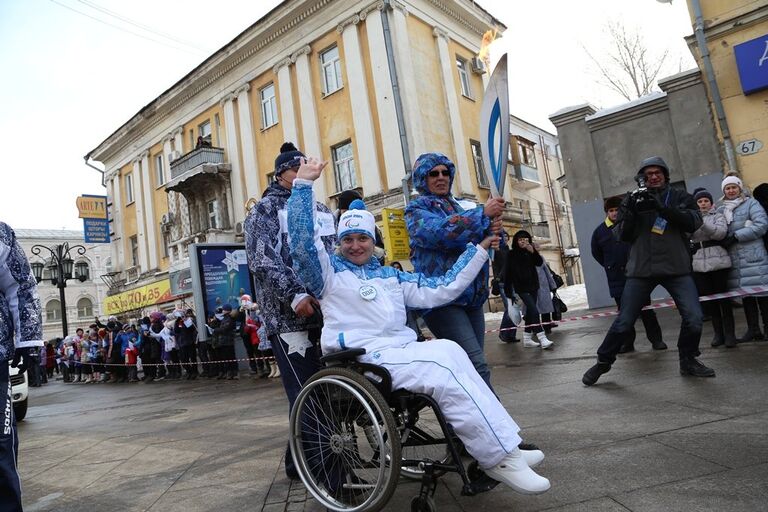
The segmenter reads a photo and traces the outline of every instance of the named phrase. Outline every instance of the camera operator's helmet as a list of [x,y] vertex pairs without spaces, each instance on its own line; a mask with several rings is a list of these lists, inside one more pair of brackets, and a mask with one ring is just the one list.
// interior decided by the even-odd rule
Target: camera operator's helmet
[[640,167],[637,173],[637,176],[644,176],[645,169],[652,166],[656,166],[661,168],[667,182],[669,182],[670,173],[669,168],[665,161],[659,156],[655,156],[646,159],[641,162]]

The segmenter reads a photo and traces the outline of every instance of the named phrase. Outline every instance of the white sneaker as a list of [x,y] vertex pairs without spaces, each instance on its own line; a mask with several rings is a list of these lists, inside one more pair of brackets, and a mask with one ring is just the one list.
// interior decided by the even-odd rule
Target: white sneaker
[[525,461],[529,468],[533,468],[539,465],[543,461],[545,457],[544,453],[540,450],[521,450],[520,451]]
[[552,346],[554,343],[546,337],[546,333],[542,331],[542,332],[537,333],[536,336],[541,345],[541,349],[546,349]]
[[531,333],[525,332],[524,331],[523,338],[523,346],[529,348],[538,347],[539,343],[533,340],[532,335]]
[[487,475],[496,480],[509,486],[516,491],[523,494],[540,494],[545,492],[550,489],[551,485],[548,479],[541,476],[534,472],[527,464],[521,450],[515,449],[512,453],[508,454],[498,465],[484,470]]

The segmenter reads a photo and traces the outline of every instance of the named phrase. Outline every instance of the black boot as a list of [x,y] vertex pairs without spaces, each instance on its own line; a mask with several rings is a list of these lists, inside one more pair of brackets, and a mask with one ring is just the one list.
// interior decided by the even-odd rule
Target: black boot
[[768,297],[759,297],[757,300],[761,316],[762,316],[764,334],[764,339],[768,340]]
[[599,362],[591,367],[583,376],[582,381],[585,386],[591,386],[595,384],[598,380],[602,374],[607,373],[611,368],[611,364],[607,363]]
[[680,371],[681,375],[686,375],[698,377],[715,377],[715,371],[712,369],[705,366],[696,359],[692,357],[688,357],[680,360]]
[[753,341],[761,341],[764,339],[759,327],[759,313],[757,299],[753,297],[745,297],[743,300],[743,305],[748,327],[744,335],[738,339],[738,343],[743,343]]
[[711,318],[714,335],[713,341],[711,342],[711,346],[714,347],[722,346],[725,342],[723,327],[723,319],[719,308],[716,303],[713,307],[709,308],[711,311]]
[[735,332],[735,326],[731,302],[727,300],[718,301],[722,317],[722,325],[724,342],[726,347],[731,348],[735,347],[737,343]]

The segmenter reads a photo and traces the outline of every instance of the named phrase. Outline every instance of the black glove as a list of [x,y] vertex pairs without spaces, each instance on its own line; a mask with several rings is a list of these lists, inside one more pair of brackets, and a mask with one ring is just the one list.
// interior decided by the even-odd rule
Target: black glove
[[720,241],[720,245],[723,247],[727,249],[739,242],[738,241],[738,240],[734,235],[730,234],[732,235],[727,235],[725,238]]
[[15,348],[14,356],[11,362],[11,367],[17,368],[19,374],[23,374],[32,363],[31,355],[32,347],[26,347],[22,348]]

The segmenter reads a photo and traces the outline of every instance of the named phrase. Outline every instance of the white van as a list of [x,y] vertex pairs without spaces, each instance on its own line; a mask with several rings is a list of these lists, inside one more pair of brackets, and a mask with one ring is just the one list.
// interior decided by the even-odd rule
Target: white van
[[15,418],[17,422],[23,420],[26,416],[28,405],[28,396],[29,392],[28,385],[27,372],[20,374],[19,373],[17,368],[10,367],[10,380],[12,387],[12,399]]

